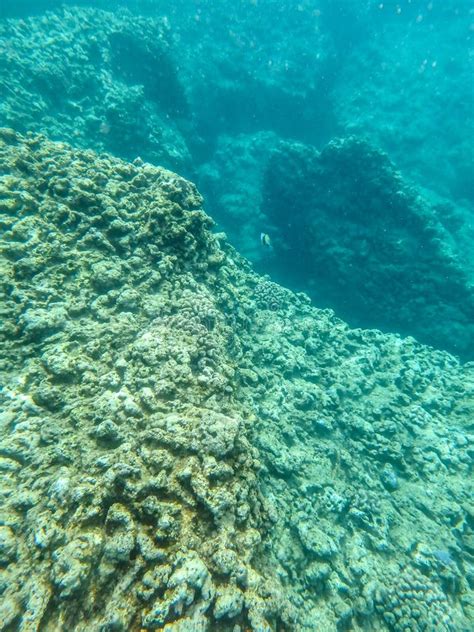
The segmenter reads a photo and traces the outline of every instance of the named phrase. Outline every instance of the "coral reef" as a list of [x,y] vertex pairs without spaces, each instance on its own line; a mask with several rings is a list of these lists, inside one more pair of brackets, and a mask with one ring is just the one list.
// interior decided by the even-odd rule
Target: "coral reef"
[[[227,350],[231,333],[214,293],[202,282],[223,265],[224,255],[208,230],[212,222],[200,211],[201,199],[192,185],[169,172],[136,162],[134,166],[87,152],[76,152],[36,137],[19,138],[12,132],[3,132],[2,161],[9,171],[2,181],[3,293],[7,325],[2,366],[12,375],[2,394],[7,409],[2,418],[2,505],[1,557],[6,566],[3,582],[2,629],[16,621],[45,629],[108,630],[154,629],[179,618],[181,629],[205,629],[207,619],[239,621],[245,616],[257,628],[278,615],[270,583],[250,565],[264,525],[262,502],[255,482],[259,466],[256,451],[248,442],[247,421],[231,403],[234,368]],[[32,562],[36,572],[28,582]]]
[[292,0],[218,0],[180,0],[171,4],[168,0],[104,1],[92,3],[94,8],[35,3],[36,15],[28,16],[28,8],[5,2],[4,15],[16,16],[0,20],[0,123],[22,132],[29,130],[85,148],[110,152],[129,161],[140,155],[144,160],[170,168],[195,180],[206,199],[207,208],[228,234],[233,244],[254,262],[263,263],[258,241],[263,217],[257,212],[262,195],[261,175],[277,139],[294,140],[320,147],[335,136],[362,135],[391,156],[406,178],[458,203],[457,220],[463,215],[465,225],[472,225],[473,165],[470,143],[473,128],[471,84],[472,58],[470,51],[472,16],[465,2],[454,8],[436,1],[420,8],[420,2],[306,0],[296,3]]
[[400,336],[349,328],[329,310],[314,309],[306,295],[293,293],[259,277],[213,228],[195,186],[172,173],[137,160],[132,163],[6,129],[0,135],[1,292],[2,296],[0,456],[0,630],[88,631],[151,630],[308,631],[431,629],[469,631],[474,617],[474,510],[472,503],[474,367]]
[[357,137],[331,141],[320,153],[310,146],[294,143],[282,143],[272,154],[265,175],[262,210],[275,229],[275,267],[280,268],[279,276],[291,285],[309,291],[319,305],[330,306],[356,326],[370,326],[414,336],[419,340],[469,359],[474,358],[474,258],[455,233],[457,210],[446,201],[434,202],[406,183],[385,154]]
[[99,151],[107,151],[131,160],[139,156],[170,168],[191,171],[191,156],[179,124],[188,117],[186,99],[171,52],[169,25],[164,18],[134,16],[126,11],[113,13],[87,8],[63,8],[38,16],[0,21],[0,88],[3,96],[0,111],[0,122],[21,131],[33,130],[46,133],[49,137]]

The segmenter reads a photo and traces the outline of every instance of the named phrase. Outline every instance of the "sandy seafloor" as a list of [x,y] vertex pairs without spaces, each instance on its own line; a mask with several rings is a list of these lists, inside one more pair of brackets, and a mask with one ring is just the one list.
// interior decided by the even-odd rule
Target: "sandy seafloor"
[[[472,13],[459,4],[386,3],[383,20],[372,2],[359,9],[349,0],[341,13],[331,13],[331,3],[279,2],[211,5],[183,1],[165,12],[161,2],[135,2],[128,13],[105,1],[97,6],[6,4],[0,19],[0,311],[0,632],[141,632],[145,630],[251,632],[470,632],[474,625],[474,359],[473,237],[470,136],[469,63],[465,55]],[[404,90],[393,89],[401,76]]]

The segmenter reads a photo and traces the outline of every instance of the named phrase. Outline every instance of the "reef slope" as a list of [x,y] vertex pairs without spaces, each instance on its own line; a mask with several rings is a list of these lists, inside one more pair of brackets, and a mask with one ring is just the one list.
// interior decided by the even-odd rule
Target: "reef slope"
[[0,140],[1,289],[2,293],[0,459],[0,631],[221,630],[469,630],[474,616],[474,509],[472,502],[474,366],[461,366],[453,357],[397,336],[349,328],[330,311],[314,309],[305,295],[296,295],[257,275],[212,227],[195,186],[172,173],[137,160],[133,163],[2,129]]
[[433,200],[405,181],[386,155],[362,139],[350,137],[331,141],[320,153],[310,146],[282,141],[271,154],[264,176],[261,211],[274,228],[274,270],[291,286],[308,291],[320,306],[330,306],[353,325],[378,328],[414,336],[420,341],[446,350],[468,361],[474,357],[474,305],[472,248],[463,246],[474,239],[473,229],[463,221],[462,212],[446,200]]

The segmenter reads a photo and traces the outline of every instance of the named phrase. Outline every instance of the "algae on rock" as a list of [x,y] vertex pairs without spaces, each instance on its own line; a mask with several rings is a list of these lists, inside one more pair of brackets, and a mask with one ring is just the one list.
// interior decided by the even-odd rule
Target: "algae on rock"
[[374,331],[351,330],[330,311],[313,309],[308,299],[259,277],[213,228],[195,186],[170,172],[138,161],[132,163],[4,129],[0,135],[1,292],[4,323],[1,333],[0,499],[0,630],[46,630],[287,630],[397,630],[441,620],[445,630],[467,630],[474,616],[472,475],[474,392],[474,368],[410,340]]
[[188,116],[186,99],[171,52],[171,38],[167,20],[159,17],[140,17],[125,11],[110,12],[86,7],[63,7],[39,16],[6,20],[0,23],[1,56],[0,61],[0,87],[2,94],[0,109],[0,124],[24,132],[33,130],[80,147],[109,152],[130,160],[138,155],[169,168],[191,171],[191,155],[180,126]]

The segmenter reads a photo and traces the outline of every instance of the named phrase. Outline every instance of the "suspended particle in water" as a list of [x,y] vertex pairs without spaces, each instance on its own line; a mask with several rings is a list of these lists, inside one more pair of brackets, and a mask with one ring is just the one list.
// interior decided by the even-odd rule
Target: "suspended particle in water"
[[102,122],[99,129],[100,133],[106,135],[110,133],[111,129],[111,128],[110,124],[106,122]]

